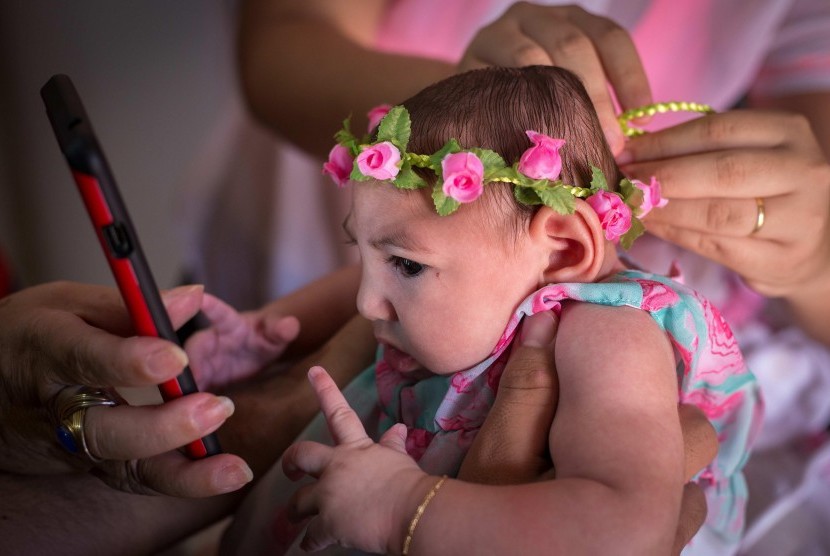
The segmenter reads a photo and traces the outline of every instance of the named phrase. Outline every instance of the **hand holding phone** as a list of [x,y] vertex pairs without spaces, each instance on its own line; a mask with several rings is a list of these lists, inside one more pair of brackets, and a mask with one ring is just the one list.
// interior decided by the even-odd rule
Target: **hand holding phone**
[[[130,314],[137,335],[158,337],[180,344],[163,304],[155,281],[143,253],[139,240],[117,186],[77,92],[67,75],[55,75],[40,89],[49,119],[60,147],[67,161],[114,277]],[[185,367],[180,375],[159,385],[162,398],[166,401],[198,391],[189,368]],[[201,458],[221,452],[216,436],[212,434],[189,443],[184,449],[191,458]]]

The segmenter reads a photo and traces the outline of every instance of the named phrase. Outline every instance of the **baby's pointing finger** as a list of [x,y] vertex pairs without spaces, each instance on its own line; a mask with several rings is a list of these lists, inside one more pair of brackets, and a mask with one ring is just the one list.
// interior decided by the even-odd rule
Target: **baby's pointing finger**
[[359,418],[350,406],[329,374],[322,367],[316,366],[309,369],[308,376],[320,403],[321,410],[325,417],[333,438],[338,445],[368,439],[365,429]]

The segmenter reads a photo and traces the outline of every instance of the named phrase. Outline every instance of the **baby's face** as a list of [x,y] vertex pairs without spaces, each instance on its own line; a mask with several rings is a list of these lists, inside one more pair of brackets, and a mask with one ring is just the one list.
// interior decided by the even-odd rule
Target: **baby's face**
[[358,308],[361,314],[373,322],[376,339],[387,346],[387,362],[401,372],[429,371],[439,374],[448,374],[469,368],[487,357],[496,345],[517,305],[541,283],[541,275],[547,256],[533,245],[524,231],[516,240],[506,221],[508,215],[495,215],[474,203],[463,207],[451,216],[439,217],[431,206],[431,200],[420,192],[402,191],[388,184],[371,181],[353,184],[353,208],[344,226],[359,246],[362,262],[362,279],[358,297]]

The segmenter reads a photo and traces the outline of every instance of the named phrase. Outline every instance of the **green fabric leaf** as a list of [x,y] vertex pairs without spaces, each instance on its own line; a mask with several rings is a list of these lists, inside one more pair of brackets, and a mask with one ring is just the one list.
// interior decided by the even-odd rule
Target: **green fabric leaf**
[[402,164],[399,174],[395,177],[394,184],[401,189],[416,189],[427,186],[426,181],[413,171],[410,163],[407,161]]
[[357,138],[353,134],[350,129],[351,119],[351,115],[343,121],[343,126],[335,135],[336,142],[347,148],[354,157],[359,153],[359,143]]
[[359,169],[357,164],[355,163],[353,166],[350,176],[350,179],[356,181],[366,181],[370,179],[369,176],[364,175]]
[[592,165],[591,167],[592,171],[592,176],[590,188],[595,191],[600,190],[608,190],[608,187],[605,175],[604,174],[601,169]]
[[527,205],[538,205],[543,203],[536,191],[534,189],[520,186],[514,186],[514,198],[521,203]]
[[569,191],[562,187],[553,187],[551,188],[545,188],[535,191],[543,204],[554,210],[560,214],[573,214],[575,209],[575,200]]
[[454,139],[450,139],[435,153],[429,157],[430,159],[430,165],[439,177],[439,182],[441,177],[441,163],[444,157],[448,154],[460,152],[462,150],[458,141]]
[[637,238],[645,232],[644,224],[637,218],[632,218],[630,228],[620,239],[620,245],[623,249],[628,250]]
[[471,150],[482,162],[484,169],[483,178],[485,182],[490,181],[492,175],[496,172],[506,167],[506,164],[501,156],[497,153],[491,150],[475,148]]
[[439,183],[435,183],[437,184],[433,187],[432,196],[437,213],[441,216],[446,216],[456,211],[459,207],[460,203],[454,199],[446,196],[443,191],[443,185]]
[[391,141],[404,154],[406,151],[411,132],[411,123],[408,111],[403,106],[399,105],[392,108],[380,122],[377,135],[377,142]]
[[620,182],[620,192],[622,195],[624,201],[632,210],[633,214],[638,215],[643,201],[643,191],[635,186],[632,181],[626,178]]

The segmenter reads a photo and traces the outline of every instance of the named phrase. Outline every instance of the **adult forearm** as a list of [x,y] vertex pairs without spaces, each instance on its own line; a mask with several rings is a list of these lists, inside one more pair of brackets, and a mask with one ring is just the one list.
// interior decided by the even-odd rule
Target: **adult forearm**
[[243,92],[250,109],[259,120],[310,153],[322,156],[331,148],[333,134],[349,114],[353,114],[354,129],[361,130],[367,125],[363,114],[377,104],[399,102],[425,86],[452,73],[454,67],[444,62],[408,56],[379,53],[342,32],[334,25],[319,17],[295,12],[285,13],[274,7],[269,11],[250,8],[242,12],[239,37],[239,66]]

